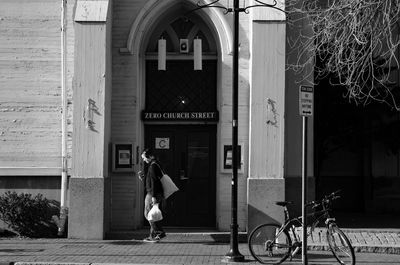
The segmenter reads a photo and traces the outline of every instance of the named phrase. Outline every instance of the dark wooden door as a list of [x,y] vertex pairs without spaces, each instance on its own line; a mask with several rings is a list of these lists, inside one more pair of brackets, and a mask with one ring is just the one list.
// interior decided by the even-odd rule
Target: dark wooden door
[[153,149],[159,160],[164,170],[173,180],[180,190],[168,198],[164,223],[165,226],[199,227],[215,227],[215,220],[216,216],[215,212],[216,170],[216,127],[212,125],[146,125],[145,130],[145,137],[146,147]]

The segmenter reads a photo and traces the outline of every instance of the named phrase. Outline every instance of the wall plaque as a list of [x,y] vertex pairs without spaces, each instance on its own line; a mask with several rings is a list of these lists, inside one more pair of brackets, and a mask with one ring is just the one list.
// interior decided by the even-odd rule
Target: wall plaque
[[167,138],[155,138],[155,149],[169,149],[170,147],[170,139],[166,137]]
[[133,143],[127,143],[129,142],[125,143],[113,143],[112,148],[112,169],[114,172],[123,171],[128,172],[132,172],[133,170]]

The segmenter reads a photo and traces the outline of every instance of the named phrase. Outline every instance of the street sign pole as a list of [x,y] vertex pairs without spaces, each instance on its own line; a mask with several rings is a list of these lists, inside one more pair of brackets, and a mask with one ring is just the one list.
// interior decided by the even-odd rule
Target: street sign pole
[[308,117],[304,116],[302,118],[302,219],[303,223],[302,230],[302,259],[303,265],[308,265],[307,256],[307,207],[306,209],[307,193],[307,121]]
[[302,180],[302,219],[303,223],[302,228],[302,265],[308,265],[307,254],[307,210],[306,206],[307,198],[307,123],[308,117],[313,116],[313,87],[309,86],[300,86],[299,100],[300,114],[302,117]]

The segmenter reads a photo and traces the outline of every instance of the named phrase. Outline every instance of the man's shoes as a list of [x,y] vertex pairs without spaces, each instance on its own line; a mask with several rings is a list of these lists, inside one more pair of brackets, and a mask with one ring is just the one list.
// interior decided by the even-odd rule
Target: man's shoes
[[148,236],[150,237],[148,237],[142,240],[145,242],[151,243],[155,243],[159,242],[160,238],[158,236],[154,237]]
[[166,237],[166,233],[164,232],[160,232],[162,233],[158,233],[156,237],[160,238],[161,239],[165,237]]

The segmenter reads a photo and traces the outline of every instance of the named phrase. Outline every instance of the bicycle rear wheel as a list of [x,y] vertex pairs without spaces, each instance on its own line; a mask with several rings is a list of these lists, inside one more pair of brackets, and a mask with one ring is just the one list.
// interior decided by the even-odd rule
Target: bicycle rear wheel
[[327,231],[327,240],[330,248],[333,254],[339,263],[343,265],[355,265],[355,257],[354,250],[349,240],[342,230],[341,232],[340,227],[339,229],[335,223],[329,224]]
[[290,255],[291,247],[291,239],[287,231],[285,230],[279,232],[280,226],[276,224],[263,224],[255,228],[251,233],[249,237],[248,244],[251,255],[258,261],[263,264],[279,264],[283,262]]

